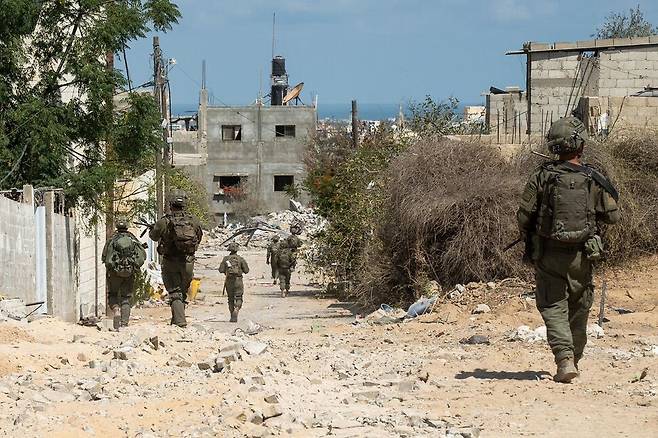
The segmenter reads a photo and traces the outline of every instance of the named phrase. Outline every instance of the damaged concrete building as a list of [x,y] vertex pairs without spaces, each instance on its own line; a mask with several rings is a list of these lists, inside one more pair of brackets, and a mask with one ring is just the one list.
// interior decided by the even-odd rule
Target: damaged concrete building
[[203,81],[197,120],[198,130],[181,130],[173,132],[174,165],[183,169],[207,189],[212,213],[218,223],[231,218],[238,209],[246,203],[262,212],[266,212],[287,209],[289,205],[289,189],[301,183],[305,175],[303,158],[310,138],[315,135],[317,118],[315,105],[310,106],[299,104],[298,94],[302,84],[289,90],[284,58],[276,57],[272,60],[271,105],[264,105],[260,98],[254,105],[242,106],[216,106],[208,104],[208,92]]
[[513,87],[503,90],[492,88],[487,97],[487,122],[491,135],[501,142],[509,142],[512,137],[516,139],[545,135],[551,122],[567,115],[575,114],[585,122],[592,134],[607,135],[613,128],[617,130],[655,128],[658,124],[658,36],[649,37],[582,41],[572,43],[525,43],[521,50],[508,52],[507,55],[526,55],[526,91]]

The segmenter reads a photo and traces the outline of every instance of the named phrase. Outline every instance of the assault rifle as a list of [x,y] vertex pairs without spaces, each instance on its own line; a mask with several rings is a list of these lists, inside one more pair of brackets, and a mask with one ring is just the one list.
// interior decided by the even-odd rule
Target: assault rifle
[[144,236],[146,232],[150,230],[154,227],[154,223],[150,223],[145,220],[146,219],[140,218],[139,220],[135,221],[135,225],[137,225],[145,227],[141,234],[140,233],[140,238]]

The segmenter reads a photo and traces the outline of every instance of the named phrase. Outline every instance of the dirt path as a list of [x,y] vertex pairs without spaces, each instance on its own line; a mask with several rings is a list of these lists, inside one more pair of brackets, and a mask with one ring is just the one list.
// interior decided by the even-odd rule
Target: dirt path
[[[435,436],[658,436],[658,290],[658,262],[651,260],[634,273],[610,276],[610,306],[635,311],[622,315],[610,309],[604,338],[591,340],[582,367],[583,375],[572,385],[559,385],[546,378],[554,369],[545,342],[508,341],[508,333],[523,323],[533,328],[541,325],[540,318],[524,296],[510,301],[483,315],[471,315],[469,305],[443,304],[432,314],[404,324],[374,325],[356,321],[351,307],[315,296],[318,292],[295,277],[290,297],[281,300],[276,286],[271,286],[262,251],[243,253],[252,268],[239,327],[247,331],[250,320],[265,328],[257,334],[234,333],[237,325],[229,323],[221,276],[214,269],[222,255],[208,253],[198,261],[204,299],[189,307],[189,327],[184,330],[168,326],[168,307],[136,309],[133,325],[120,333],[103,332],[46,319],[29,324],[0,324],[0,430],[9,436],[105,436],[148,437],[171,436],[351,436],[356,437]],[[459,341],[474,334],[487,335],[489,345],[463,345]],[[218,354],[233,361],[220,372],[212,372]],[[646,367],[646,377],[631,384]]]

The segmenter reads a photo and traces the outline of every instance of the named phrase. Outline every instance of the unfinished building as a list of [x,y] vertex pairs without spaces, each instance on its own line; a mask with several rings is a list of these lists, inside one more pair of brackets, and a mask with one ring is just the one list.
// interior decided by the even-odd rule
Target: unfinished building
[[291,189],[301,183],[305,175],[303,157],[310,137],[315,134],[317,117],[315,105],[291,104],[298,96],[299,86],[289,90],[284,58],[278,57],[273,59],[271,103],[268,107],[260,99],[252,106],[208,106],[208,91],[202,86],[198,116],[198,130],[173,132],[174,165],[182,168],[205,187],[208,193],[211,210],[219,224],[231,217],[248,202],[251,208],[264,212],[288,209]]
[[573,43],[555,43],[551,44],[531,42],[525,44],[521,50],[508,52],[508,55],[526,55],[526,91],[515,89],[498,90],[493,88],[487,96],[487,124],[493,137],[509,140],[511,131],[517,137],[544,136],[550,126],[551,122],[567,115],[575,114],[582,119],[593,135],[606,135],[614,129],[620,131],[627,129],[650,129],[658,126],[658,36],[651,37],[581,41]]

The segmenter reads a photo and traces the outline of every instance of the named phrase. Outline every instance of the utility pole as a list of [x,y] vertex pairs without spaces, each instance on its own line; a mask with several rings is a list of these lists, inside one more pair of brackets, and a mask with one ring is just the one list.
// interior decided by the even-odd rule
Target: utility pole
[[[163,75],[162,56],[158,36],[153,36],[153,54],[154,76],[154,95],[156,103],[162,114],[165,114],[162,110],[166,102],[163,98],[163,88],[164,80]],[[157,148],[155,159],[155,174],[156,208],[156,220],[164,215],[164,210],[163,157],[161,148]],[[162,127],[165,136],[166,136],[166,127]],[[165,138],[165,145],[167,139]]]
[[351,112],[352,120],[352,138],[353,148],[357,148],[359,144],[359,133],[358,116],[357,101],[352,99],[352,114]]

